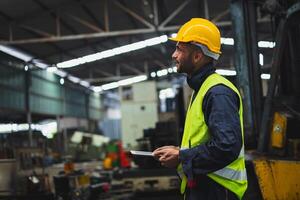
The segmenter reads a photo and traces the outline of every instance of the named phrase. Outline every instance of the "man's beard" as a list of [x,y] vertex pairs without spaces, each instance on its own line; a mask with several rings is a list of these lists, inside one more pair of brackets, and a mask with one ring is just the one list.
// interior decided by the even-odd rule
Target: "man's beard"
[[194,71],[194,67],[192,61],[191,62],[191,57],[190,55],[187,59],[182,62],[178,63],[180,62],[176,62],[177,72],[179,73],[183,73],[190,74]]

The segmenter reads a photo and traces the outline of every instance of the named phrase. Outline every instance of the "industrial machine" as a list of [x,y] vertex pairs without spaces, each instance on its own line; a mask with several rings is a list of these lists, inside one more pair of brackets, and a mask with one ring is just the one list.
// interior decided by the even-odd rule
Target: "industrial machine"
[[[300,92],[300,78],[299,57],[298,53],[300,49],[299,35],[300,31],[299,21],[300,17],[300,3],[295,1],[266,1],[264,7],[271,14],[273,21],[273,25],[276,35],[271,64],[268,66],[264,66],[259,70],[255,64],[257,60],[253,59],[253,52],[258,49],[245,49],[245,53],[243,56],[241,48],[236,50],[237,56],[238,80],[241,90],[246,97],[244,98],[245,116],[246,145],[252,149],[246,153],[246,161],[249,186],[244,198],[247,199],[257,199],[280,200],[300,199],[299,193],[300,189],[300,157],[299,153],[300,147],[300,135],[298,131],[300,127],[300,106],[299,102]],[[254,31],[248,33],[244,30],[249,30],[255,25],[252,18],[254,14],[251,11],[251,5],[245,6],[246,2],[237,1],[237,3],[232,3],[231,11],[233,16],[237,16],[237,13],[245,16],[243,22],[239,19],[234,19],[236,37],[244,39],[250,47],[257,46],[252,43]],[[271,77],[268,83],[268,89],[265,97],[262,96],[260,81],[256,79],[261,77],[259,71],[269,72]],[[248,68],[246,72],[239,68],[245,57]],[[237,46],[243,45],[237,42]],[[235,9],[238,7],[243,9]]]

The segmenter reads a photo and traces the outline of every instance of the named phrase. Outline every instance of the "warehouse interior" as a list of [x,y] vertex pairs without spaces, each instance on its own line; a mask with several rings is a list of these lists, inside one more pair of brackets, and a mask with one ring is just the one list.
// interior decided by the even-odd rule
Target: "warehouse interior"
[[178,73],[172,57],[176,44],[167,39],[174,36],[182,25],[192,18],[201,17],[213,21],[221,31],[221,57],[215,64],[217,72],[234,83],[241,93],[244,110],[244,132],[246,165],[248,181],[248,188],[243,199],[250,200],[282,200],[299,199],[300,183],[300,100],[300,57],[296,55],[300,48],[300,1],[296,0],[129,0],[61,0],[44,1],[40,0],[1,0],[0,5],[0,132],[0,199],[96,200],[101,199],[114,200],[183,199],[178,189],[180,182],[175,170],[167,169],[151,156],[131,156],[130,150],[151,151],[165,145],[179,145],[183,134],[185,117],[192,92],[186,82],[186,75]]

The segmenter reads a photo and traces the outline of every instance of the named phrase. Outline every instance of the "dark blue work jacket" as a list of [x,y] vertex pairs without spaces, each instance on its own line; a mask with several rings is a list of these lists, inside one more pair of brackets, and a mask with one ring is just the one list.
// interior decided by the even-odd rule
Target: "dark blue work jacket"
[[[235,195],[208,177],[206,174],[223,168],[232,162],[238,157],[242,144],[242,138],[239,114],[239,99],[236,93],[231,89],[226,86],[221,84],[213,87],[208,91],[204,97],[202,107],[206,123],[210,133],[210,141],[190,149],[180,150],[179,159],[183,166],[183,170],[189,180],[194,182],[193,186],[187,188],[186,199],[189,200],[198,200],[207,199],[211,200],[238,199]],[[196,97],[201,85],[208,76],[215,72],[215,68],[211,64],[207,64],[191,76],[187,78],[188,85],[194,90],[194,94],[192,98]]]

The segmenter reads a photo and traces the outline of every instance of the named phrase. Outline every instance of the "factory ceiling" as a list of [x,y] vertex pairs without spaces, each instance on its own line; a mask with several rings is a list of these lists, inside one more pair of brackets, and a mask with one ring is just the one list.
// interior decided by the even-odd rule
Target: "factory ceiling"
[[[49,1],[37,0],[10,0],[8,1],[0,1],[0,44],[10,46],[21,50],[51,65],[55,65],[62,62],[137,42],[164,35],[169,36],[177,31],[181,24],[194,17],[204,17],[213,20],[220,28],[222,37],[233,38],[230,10],[230,0],[102,0],[53,0]],[[85,63],[72,67],[63,69],[68,73],[87,81],[92,85],[99,85],[128,77],[152,72],[172,66],[171,55],[175,45],[171,42],[166,42],[145,48],[92,62]],[[270,15],[263,15],[259,8],[257,22],[258,40],[273,41],[274,37],[271,28]],[[233,46],[223,45],[222,49],[223,55],[218,62],[218,68],[234,68]],[[257,1],[258,5],[263,5],[262,1]],[[266,51],[266,55],[272,54],[263,49],[260,51]]]

